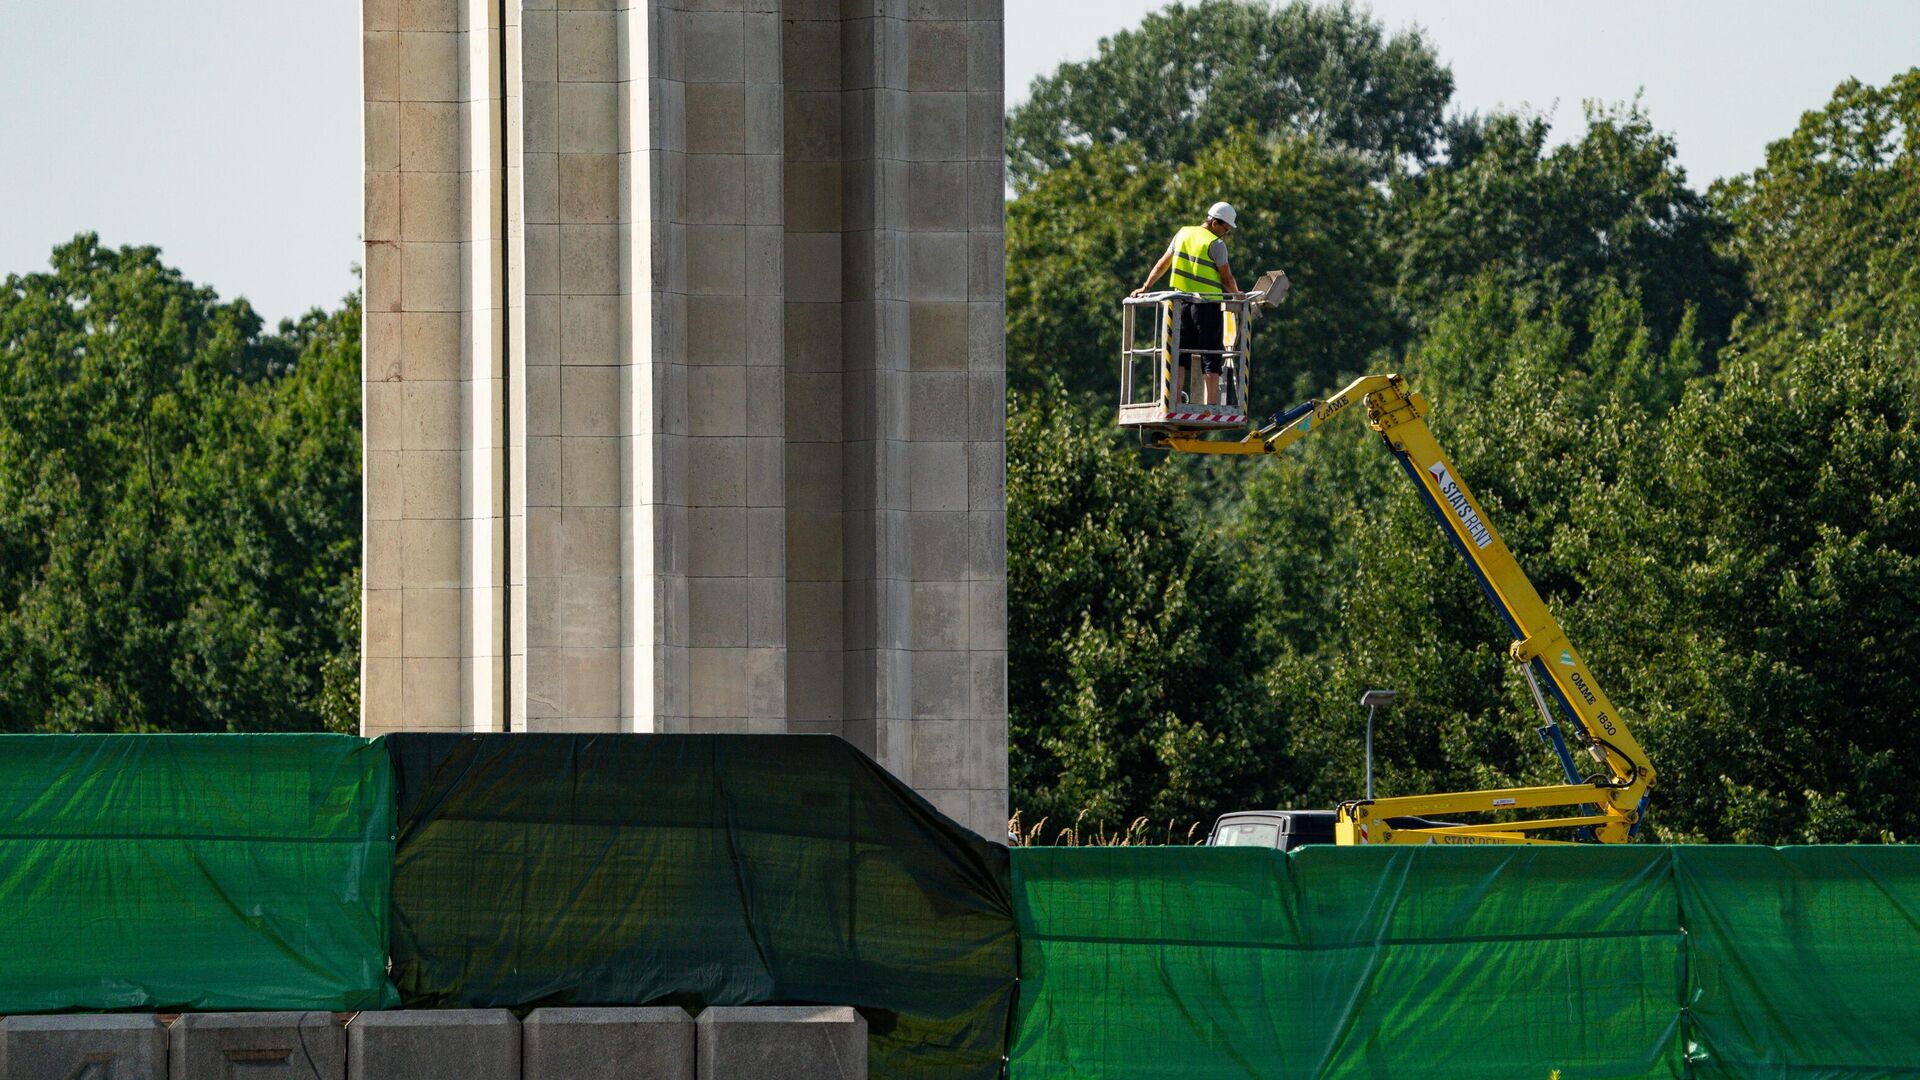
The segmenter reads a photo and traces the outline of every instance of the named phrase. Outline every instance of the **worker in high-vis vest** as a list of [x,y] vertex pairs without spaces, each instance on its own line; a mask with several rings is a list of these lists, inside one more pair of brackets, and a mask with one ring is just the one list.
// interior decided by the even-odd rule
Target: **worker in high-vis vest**
[[[1210,298],[1241,292],[1229,266],[1226,238],[1234,229],[1237,217],[1234,207],[1223,201],[1212,204],[1202,225],[1180,228],[1134,297],[1149,292],[1161,275],[1171,269],[1171,289]],[[1209,350],[1206,354],[1182,352],[1179,362],[1179,401],[1189,401],[1189,371],[1197,358],[1204,386],[1198,401],[1207,404],[1218,403],[1224,344],[1224,316],[1221,304],[1190,301],[1182,305],[1180,340],[1184,346]]]

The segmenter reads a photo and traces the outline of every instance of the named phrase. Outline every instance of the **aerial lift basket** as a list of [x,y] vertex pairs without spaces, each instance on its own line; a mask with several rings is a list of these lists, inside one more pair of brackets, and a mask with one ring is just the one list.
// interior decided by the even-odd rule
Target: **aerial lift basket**
[[[1249,414],[1251,323],[1283,297],[1289,284],[1284,271],[1270,271],[1261,277],[1252,291],[1221,298],[1174,291],[1160,291],[1124,299],[1122,309],[1121,364],[1119,425],[1150,430],[1195,432],[1247,426]],[[1219,401],[1208,403],[1189,399],[1190,387],[1179,385],[1181,356],[1218,355],[1222,361]],[[1188,304],[1219,304],[1224,310],[1222,341],[1182,342],[1181,315]]]

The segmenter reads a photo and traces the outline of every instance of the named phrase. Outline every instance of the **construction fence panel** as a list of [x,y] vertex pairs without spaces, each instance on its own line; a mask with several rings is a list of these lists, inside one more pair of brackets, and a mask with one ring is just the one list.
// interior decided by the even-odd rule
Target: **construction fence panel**
[[1701,846],[1671,848],[1691,947],[1688,1004],[1692,1022],[1694,1075],[1702,1077],[1843,1077],[1920,1075],[1920,848],[1905,846],[1733,847]]
[[420,735],[388,735],[400,810],[393,921],[394,978],[407,1005],[529,1008],[544,1005],[734,1005],[805,1003],[859,1006],[868,1018],[872,1076],[990,1079],[1001,1067],[1017,972],[1006,849],[965,831],[842,739],[826,736],[684,735]]
[[404,735],[373,741],[329,735],[0,736],[0,1014],[69,1011],[353,1010],[408,1006],[853,1004],[868,1017],[873,1076],[995,1077],[1006,1052],[1012,1077],[1320,1077],[1542,1075],[1563,1077],[1920,1075],[1920,847],[1313,847],[1291,856],[1248,848],[1048,848],[1006,850],[966,832],[840,739],[790,736]]
[[1685,941],[1666,852],[1649,847],[1434,846],[1303,849],[1289,859],[1308,965],[1296,992],[1315,1021],[1297,1056],[1301,1077],[1528,1076],[1575,1078],[1676,1076],[1682,1073],[1681,1009],[1685,972]]
[[1015,848],[1012,853],[1015,911],[1021,933],[1021,993],[1009,1071],[1014,1078],[1091,1077],[1279,1077],[1295,1075],[1296,1053],[1308,1026],[1299,1006],[1303,959],[1287,860],[1275,852],[1249,848]]
[[1316,1077],[1544,1075],[1558,1068],[1563,1078],[1680,1075],[1685,946],[1665,852],[1653,849],[1437,848],[1309,849],[1291,859],[1276,852],[1234,848],[1016,849],[1013,853],[1015,904],[1022,940],[1022,986],[1010,1068],[1012,1077]]
[[366,739],[320,734],[224,735],[0,735],[0,980],[0,1015],[81,1010],[362,1010],[397,1003],[385,974],[394,820],[393,788],[384,750]]

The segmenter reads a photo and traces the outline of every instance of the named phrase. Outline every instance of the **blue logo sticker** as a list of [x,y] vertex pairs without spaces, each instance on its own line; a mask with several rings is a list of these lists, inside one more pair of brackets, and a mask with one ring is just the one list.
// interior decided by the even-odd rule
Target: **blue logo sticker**
[[1575,666],[1575,662],[1569,651],[1563,650],[1560,656],[1560,662],[1565,666]]

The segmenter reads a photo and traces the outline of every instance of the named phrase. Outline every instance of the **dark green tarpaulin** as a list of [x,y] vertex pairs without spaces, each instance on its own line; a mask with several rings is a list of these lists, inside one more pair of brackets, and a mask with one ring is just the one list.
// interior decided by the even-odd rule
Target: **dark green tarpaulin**
[[367,1009],[395,1001],[384,974],[393,822],[392,791],[385,753],[368,740],[328,735],[7,735],[0,745],[0,1014],[72,1010]]
[[1694,1075],[1705,1077],[1847,1077],[1920,1075],[1920,848],[1904,846],[1824,846],[1774,849],[1761,847],[1678,847],[1671,849],[1691,946],[1689,1003],[1692,1023]]
[[385,740],[394,765],[400,819],[393,908],[394,979],[409,1006],[676,1003],[692,1006],[804,1002],[859,1005],[869,1017],[872,1076],[992,1078],[1000,1067],[1018,960],[1004,850],[960,828],[844,741],[829,736],[532,735],[393,735]]
[[1545,1076],[1559,1068],[1563,1079],[1679,1075],[1684,941],[1664,848],[1326,848],[1294,855],[1240,848],[1026,849],[1014,851],[1015,906],[1022,933],[1022,991],[1011,1068],[1012,1077],[1204,1077]]

